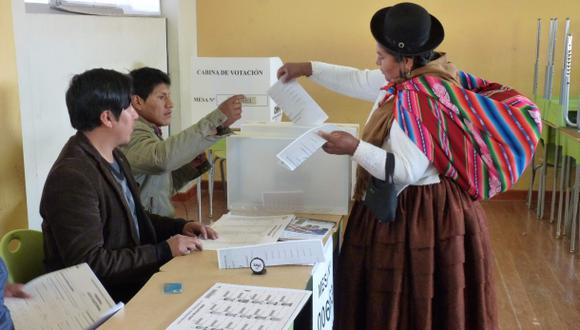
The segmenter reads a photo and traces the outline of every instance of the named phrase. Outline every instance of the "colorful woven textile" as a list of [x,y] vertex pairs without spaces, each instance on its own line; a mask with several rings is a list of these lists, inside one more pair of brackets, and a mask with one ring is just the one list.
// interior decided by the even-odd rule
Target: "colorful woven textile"
[[539,110],[535,104],[514,89],[484,80],[463,72],[459,72],[461,87],[436,77],[427,75],[414,78],[398,84],[389,84],[384,88],[395,97],[394,117],[406,134],[434,164],[438,171],[456,182],[476,200],[488,199],[500,192],[508,190],[519,178],[526,167],[530,162],[540,137],[542,127]]

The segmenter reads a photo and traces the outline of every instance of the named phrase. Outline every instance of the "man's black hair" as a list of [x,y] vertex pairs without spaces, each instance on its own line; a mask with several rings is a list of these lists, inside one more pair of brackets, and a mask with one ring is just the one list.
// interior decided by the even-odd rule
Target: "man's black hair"
[[101,125],[100,116],[102,112],[107,110],[111,111],[117,120],[124,109],[128,108],[130,104],[131,88],[132,84],[130,76],[113,70],[100,68],[96,68],[74,76],[71,80],[69,87],[66,93],[66,102],[72,127],[80,131],[89,131]]
[[133,93],[146,100],[156,86],[162,83],[168,85],[172,85],[169,76],[164,72],[155,68],[145,67],[142,68],[136,69],[131,71],[130,74],[133,80]]

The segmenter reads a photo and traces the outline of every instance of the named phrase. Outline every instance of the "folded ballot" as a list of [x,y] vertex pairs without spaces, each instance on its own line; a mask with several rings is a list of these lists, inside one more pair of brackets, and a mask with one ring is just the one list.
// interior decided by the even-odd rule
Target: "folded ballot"
[[277,154],[277,157],[284,166],[291,171],[293,171],[300,166],[303,162],[309,158],[325,144],[326,140],[319,135],[319,131],[323,131],[329,133],[339,129],[334,125],[328,124],[326,125],[316,126],[304,133],[293,141]]

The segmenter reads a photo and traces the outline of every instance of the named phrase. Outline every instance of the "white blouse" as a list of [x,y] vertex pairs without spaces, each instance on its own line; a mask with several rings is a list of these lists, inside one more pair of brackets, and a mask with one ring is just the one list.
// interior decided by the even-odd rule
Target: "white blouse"
[[[394,180],[399,193],[408,185],[425,185],[439,183],[439,174],[435,167],[415,144],[407,136],[395,120],[389,134],[380,148],[366,142],[361,141],[353,156],[353,160],[378,179],[384,180],[385,172],[386,152],[392,152],[395,159]],[[384,76],[380,70],[360,70],[355,68],[318,62],[312,62],[312,73],[310,79],[323,86],[338,93],[359,99],[374,102],[372,109],[366,121],[377,108],[378,104],[384,97],[386,92],[379,89],[387,84]]]

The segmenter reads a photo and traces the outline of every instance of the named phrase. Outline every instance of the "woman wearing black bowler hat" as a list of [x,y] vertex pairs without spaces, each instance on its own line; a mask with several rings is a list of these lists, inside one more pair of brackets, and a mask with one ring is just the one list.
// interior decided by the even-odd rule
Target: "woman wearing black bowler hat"
[[[321,135],[329,141],[323,147],[327,153],[351,155],[358,164],[355,203],[350,215],[338,265],[336,285],[335,326],[339,329],[496,329],[498,325],[493,274],[493,260],[485,215],[478,201],[490,198],[514,184],[530,161],[542,129],[538,108],[528,99],[512,89],[457,70],[444,53],[433,51],[444,39],[444,29],[440,22],[419,5],[406,2],[378,10],[371,19],[371,31],[377,42],[377,71],[360,70],[321,63],[287,63],[278,72],[280,79],[289,80],[304,75],[338,92],[367,100],[377,99],[359,140],[344,131]],[[384,209],[376,205],[378,191],[373,183],[392,177],[397,197],[385,193],[384,205],[397,205],[394,217],[383,215]],[[394,158],[394,171],[388,173],[388,165]]]

